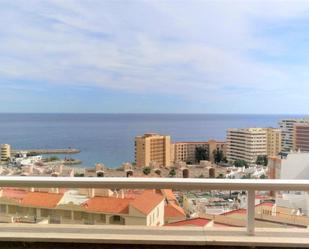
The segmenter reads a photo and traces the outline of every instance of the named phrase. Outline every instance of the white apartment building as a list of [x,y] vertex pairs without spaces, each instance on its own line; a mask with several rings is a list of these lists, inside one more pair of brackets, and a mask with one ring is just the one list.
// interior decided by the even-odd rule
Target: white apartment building
[[303,118],[301,119],[285,119],[280,121],[279,124],[281,131],[281,143],[282,151],[287,152],[289,152],[293,150],[294,134],[294,125],[298,123],[309,123],[309,118]]
[[[291,152],[285,156],[279,157],[270,157],[268,164],[269,172],[268,176],[272,179],[278,179],[301,180],[309,180],[309,152]],[[281,207],[288,208],[294,210],[294,214],[301,213],[305,215],[309,215],[309,197],[308,192],[302,191],[292,191],[286,192],[280,191],[280,194],[277,193],[276,198],[276,203],[277,207]]]
[[246,128],[238,129],[232,128],[234,129],[228,129],[227,134],[227,161],[243,160],[249,163],[254,163],[258,155],[264,155],[273,156],[278,154],[281,150],[281,134],[279,129],[269,128]]

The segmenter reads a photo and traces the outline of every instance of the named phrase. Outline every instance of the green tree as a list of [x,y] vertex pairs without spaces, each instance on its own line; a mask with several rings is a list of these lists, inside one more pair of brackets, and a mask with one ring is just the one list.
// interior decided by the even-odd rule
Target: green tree
[[216,178],[224,178],[224,176],[221,172]]
[[248,167],[248,163],[246,161],[239,159],[238,159],[234,161],[234,166],[239,167],[246,167],[247,168]]
[[203,160],[209,160],[209,155],[207,150],[206,149],[206,148],[199,146],[200,147],[196,147],[195,152],[195,158],[198,163]]
[[144,167],[143,169],[143,173],[146,175],[150,174],[151,170],[151,168],[149,167]]
[[257,155],[256,163],[257,165],[261,165],[266,166],[268,165],[268,157],[265,155],[259,155],[258,157]]
[[84,173],[76,173],[75,172],[74,177],[84,177]]
[[169,176],[172,177],[174,177],[176,175],[176,171],[175,168],[172,168],[169,172]]
[[52,156],[47,159],[47,160],[51,162],[54,161],[56,161],[61,160],[56,156]]
[[214,162],[217,164],[223,161],[224,157],[224,154],[222,150],[218,148],[214,150],[213,153],[214,158]]

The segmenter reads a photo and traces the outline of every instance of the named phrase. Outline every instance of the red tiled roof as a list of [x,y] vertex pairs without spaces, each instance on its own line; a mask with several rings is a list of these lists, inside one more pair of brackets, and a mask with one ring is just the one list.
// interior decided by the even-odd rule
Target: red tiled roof
[[167,204],[164,208],[164,216],[167,217],[181,217],[185,218],[186,216],[184,211],[180,206],[173,204]]
[[169,201],[177,201],[177,200],[172,190],[170,189],[162,189],[161,191],[165,198]]
[[21,201],[23,198],[27,193],[27,191],[22,189],[8,188],[3,188],[2,191],[2,193],[1,197],[4,197],[9,199],[13,199],[19,201]]
[[207,225],[207,224],[212,221],[210,219],[202,218],[194,218],[192,219],[184,220],[171,223],[164,225],[167,226],[192,226],[203,227]]
[[96,212],[111,213],[127,214],[129,211],[129,207],[130,205],[138,210],[144,214],[147,214],[155,208],[160,202],[164,200],[163,196],[154,192],[153,190],[146,190],[140,194],[137,192],[132,192],[128,195],[135,198],[127,198],[105,197],[95,197],[90,199],[82,205],[87,210]]
[[228,211],[219,215],[227,215],[238,214],[242,214],[240,215],[246,214],[246,209],[238,209],[234,210]]
[[138,210],[142,213],[147,215],[148,214],[161,202],[165,199],[164,198],[163,195],[155,193],[155,191],[153,190],[145,190],[142,194],[138,196],[135,200],[130,203],[130,205]]
[[105,197],[95,197],[90,199],[83,204],[83,207],[87,210],[95,212],[110,213],[127,214],[129,211],[129,204],[135,199],[125,198]]
[[41,207],[52,208],[56,207],[59,202],[63,196],[63,194],[52,193],[40,192],[27,192],[27,193],[24,197],[21,202],[22,205],[29,206]]

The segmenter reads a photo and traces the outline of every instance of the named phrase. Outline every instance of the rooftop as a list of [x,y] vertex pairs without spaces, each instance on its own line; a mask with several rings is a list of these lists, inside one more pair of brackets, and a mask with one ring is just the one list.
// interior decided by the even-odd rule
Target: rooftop
[[165,225],[166,226],[190,226],[199,227],[203,227],[210,223],[212,221],[209,219],[203,218],[197,217],[199,218],[195,218],[184,220],[179,221],[170,223]]
[[154,207],[164,200],[164,196],[162,194],[158,194],[153,190],[145,190],[141,195],[137,196],[137,197],[131,204],[131,206],[135,208],[144,214],[147,214],[152,211]]
[[165,207],[164,212],[164,216],[167,217],[180,217],[185,218],[186,216],[185,212],[184,211],[180,206],[173,204],[167,204]]
[[128,214],[129,210],[129,205],[133,200],[134,199],[125,198],[105,197],[93,197],[84,203],[83,205],[85,209],[91,211],[96,212],[113,213],[124,214]]
[[63,196],[63,194],[52,193],[42,192],[27,192],[26,194],[21,201],[21,204],[28,206],[40,207],[53,208],[57,206]]

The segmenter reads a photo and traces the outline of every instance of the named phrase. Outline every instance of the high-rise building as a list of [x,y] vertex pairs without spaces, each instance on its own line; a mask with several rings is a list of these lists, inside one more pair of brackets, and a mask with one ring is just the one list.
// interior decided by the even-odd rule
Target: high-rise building
[[8,144],[1,144],[1,160],[2,162],[6,162],[11,156],[11,146]]
[[294,125],[297,123],[309,123],[309,118],[304,118],[302,119],[285,119],[280,121],[279,124],[281,131],[281,145],[282,151],[287,152],[289,152],[295,149],[294,142]]
[[294,151],[295,150],[299,150],[303,152],[309,152],[309,123],[295,123],[294,126],[293,146]]
[[171,136],[165,136],[154,133],[148,133],[141,136],[137,136],[135,139],[135,161],[137,167],[141,167],[154,165],[160,167],[162,166],[167,167],[171,166]]
[[214,157],[213,152],[218,149],[218,150],[222,150],[224,157],[226,153],[226,143],[224,142],[213,140],[208,140],[210,141],[198,142],[177,142],[173,144],[174,150],[174,158],[173,162],[183,162],[196,163],[196,158],[195,151],[196,153],[196,148],[201,147],[205,149],[210,161],[214,163]]
[[254,163],[259,155],[276,156],[281,150],[281,133],[279,129],[271,128],[247,128],[243,129],[228,129],[227,134],[227,157],[228,161],[243,160],[249,163]]
[[267,136],[267,155],[270,156],[276,156],[281,152],[282,148],[281,146],[282,146],[281,130],[280,129],[272,128],[266,128]]

